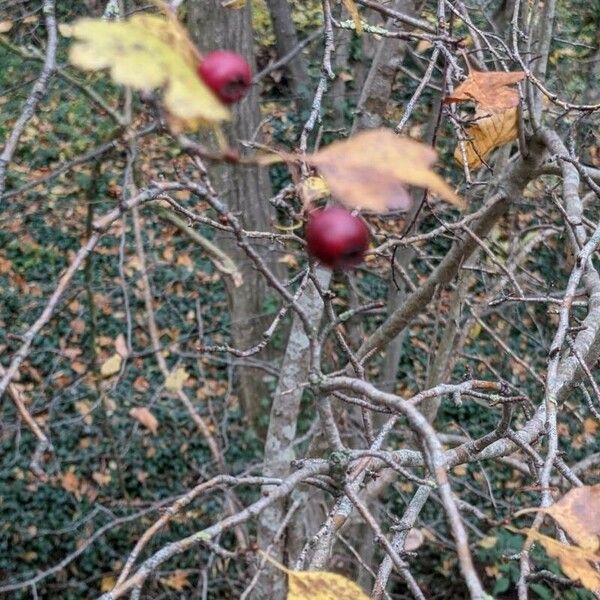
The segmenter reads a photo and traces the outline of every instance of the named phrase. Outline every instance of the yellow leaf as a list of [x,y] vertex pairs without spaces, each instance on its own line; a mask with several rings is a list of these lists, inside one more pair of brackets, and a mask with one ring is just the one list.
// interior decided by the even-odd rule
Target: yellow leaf
[[114,588],[116,581],[113,575],[107,575],[102,577],[101,581],[100,590],[103,593],[109,592]]
[[5,33],[11,30],[13,26],[13,25],[12,21],[0,21],[0,33]]
[[287,600],[368,600],[368,597],[357,584],[346,578],[335,573],[314,571],[288,571],[288,593]]
[[129,415],[136,419],[140,423],[154,434],[156,434],[159,425],[158,421],[154,415],[145,407],[136,407],[129,410]]
[[330,191],[326,181],[321,177],[316,176],[314,177],[310,177],[301,182],[299,188],[299,192],[305,204],[308,205],[320,199],[330,195]]
[[363,27],[361,19],[359,14],[358,9],[354,1],[355,0],[342,0],[342,2],[350,14],[353,20],[357,34],[361,34],[363,31]]
[[183,385],[188,378],[188,375],[184,368],[179,368],[174,371],[170,373],[167,377],[165,381],[165,387],[168,391],[175,392],[179,392],[183,387]]
[[37,559],[38,555],[35,551],[30,551],[21,555],[20,557],[23,561],[27,562],[31,562]]
[[101,487],[109,484],[112,478],[110,472],[94,472],[92,475],[92,479]]
[[68,32],[77,40],[70,49],[69,58],[72,64],[82,69],[93,70],[109,68],[113,81],[136,89],[148,91],[162,87],[165,108],[174,121],[183,128],[192,130],[202,125],[214,124],[231,118],[228,110],[196,74],[196,66],[199,60],[198,54],[185,31],[174,18],[145,14],[136,14],[124,21],[106,21],[99,19],[80,19],[69,25]]
[[478,338],[481,332],[482,328],[480,323],[476,321],[471,328],[468,333],[468,337],[473,340]]
[[534,508],[524,509],[514,514],[516,516],[530,512],[542,512],[551,516],[567,533],[571,539],[584,549],[596,553],[600,550],[600,522],[597,517],[600,512],[600,484],[591,486],[583,486],[572,489],[554,504],[546,508]]
[[288,591],[287,600],[369,600],[360,587],[352,581],[336,573],[320,571],[291,571],[264,552],[260,551],[263,556],[280,571],[285,572],[288,576]]
[[490,549],[496,546],[497,540],[498,539],[494,536],[484,536],[477,544],[477,545],[485,549]]
[[167,586],[178,591],[183,591],[184,588],[190,585],[187,579],[188,573],[183,570],[179,569],[169,576],[165,578],[161,578],[160,581]]
[[[465,208],[465,203],[431,167],[435,163],[437,154],[432,147],[409,138],[396,135],[391,130],[382,128],[364,131],[346,140],[335,142],[314,154],[303,156],[302,160],[316,168],[326,181],[332,195],[340,202],[351,208],[360,208],[383,212],[392,208],[409,211],[412,201],[406,189],[407,185],[425,188],[458,207]],[[299,160],[298,156],[278,151],[276,156],[267,157],[261,161],[267,165],[282,160]]]
[[109,377],[119,372],[121,367],[122,359],[121,354],[115,353],[109,358],[101,365],[100,372],[103,377]]
[[[513,141],[518,137],[518,119],[516,107],[494,112],[478,109],[475,113],[475,120],[467,127],[468,140],[464,142],[467,162],[470,169],[476,169],[483,165],[486,158],[494,149]],[[460,142],[455,149],[454,158],[463,166],[464,160]]]
[[600,592],[600,572],[597,571],[595,566],[600,560],[600,555],[580,547],[563,544],[532,529],[519,530],[514,528],[508,528],[516,532],[525,534],[530,538],[542,544],[548,555],[559,560],[562,570],[568,577],[574,581],[580,581],[584,587],[593,592]]

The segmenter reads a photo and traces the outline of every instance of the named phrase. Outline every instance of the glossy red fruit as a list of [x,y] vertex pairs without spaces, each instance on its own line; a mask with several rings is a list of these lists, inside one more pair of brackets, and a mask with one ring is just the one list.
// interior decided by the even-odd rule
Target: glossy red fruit
[[329,207],[310,212],[305,229],[305,236],[309,253],[325,265],[331,268],[349,269],[362,262],[369,245],[369,232],[367,226],[359,217],[340,207]]
[[245,95],[251,84],[252,74],[250,66],[242,56],[234,52],[226,50],[219,50],[207,53],[197,67],[198,74],[204,82],[219,98],[223,103],[228,104],[237,102]]

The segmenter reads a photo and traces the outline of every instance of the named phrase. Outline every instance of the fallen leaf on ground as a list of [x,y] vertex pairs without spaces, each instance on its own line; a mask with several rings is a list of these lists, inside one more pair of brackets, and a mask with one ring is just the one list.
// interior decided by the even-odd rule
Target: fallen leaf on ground
[[158,421],[154,415],[145,407],[136,407],[129,410],[129,415],[136,419],[139,422],[146,428],[154,434],[156,434],[159,425]]
[[178,392],[182,389],[185,382],[188,378],[188,374],[184,368],[179,368],[174,371],[170,373],[167,377],[165,381],[165,388],[169,391],[174,392]]
[[119,372],[121,367],[122,359],[121,355],[119,353],[115,353],[109,358],[101,365],[100,372],[103,377],[109,377]]

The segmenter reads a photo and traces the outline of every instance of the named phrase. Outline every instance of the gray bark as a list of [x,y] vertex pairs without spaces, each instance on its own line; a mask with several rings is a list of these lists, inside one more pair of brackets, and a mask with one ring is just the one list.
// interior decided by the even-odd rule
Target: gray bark
[[[273,399],[265,447],[263,475],[275,477],[286,477],[290,470],[290,463],[295,457],[294,451],[291,445],[295,438],[301,400],[310,365],[309,341],[300,318],[294,318],[281,369],[281,375]],[[271,544],[287,509],[287,502],[283,500],[273,504],[261,514],[258,520],[258,545],[263,549]],[[272,600],[284,600],[286,596],[286,587],[285,574],[267,564],[263,575],[259,580],[253,599],[268,598]],[[314,285],[310,282],[298,302],[313,323],[319,323],[323,313],[323,303]],[[270,555],[280,562],[285,563],[286,535],[283,535],[278,543],[271,546]],[[317,269],[317,277],[321,286],[326,289],[329,285],[331,274],[327,269]]]

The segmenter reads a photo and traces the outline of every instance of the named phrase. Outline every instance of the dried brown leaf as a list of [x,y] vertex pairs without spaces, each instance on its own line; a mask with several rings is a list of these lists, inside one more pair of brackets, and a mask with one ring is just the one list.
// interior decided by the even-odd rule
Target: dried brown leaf
[[495,110],[513,108],[519,104],[519,95],[516,89],[507,86],[516,84],[524,78],[525,72],[501,72],[491,71],[487,72],[471,69],[467,78],[454,91],[452,95],[444,97],[444,103],[474,101],[482,107]]
[[600,592],[600,573],[595,566],[600,560],[600,555],[594,553],[578,546],[570,546],[559,542],[532,529],[525,529],[520,532],[542,544],[548,555],[559,560],[563,572],[571,579],[575,581],[580,581],[585,588],[593,592]]
[[115,341],[115,349],[122,359],[126,359],[129,353],[127,345],[125,338],[123,334],[119,334]]
[[154,434],[156,434],[158,427],[159,423],[155,416],[151,413],[149,409],[145,407],[136,407],[129,410],[129,415],[136,419],[139,422],[146,428]]
[[600,550],[600,521],[597,516],[600,512],[600,484],[592,486],[583,486],[572,489],[558,501],[550,507],[525,509],[516,513],[515,517],[528,512],[542,512],[549,515],[564,529],[571,539],[585,550],[596,553]]
[[172,574],[167,577],[161,578],[161,582],[168,587],[177,591],[183,591],[185,587],[191,586],[188,580],[188,572],[184,570],[178,569]]
[[391,208],[399,208],[408,212],[412,203],[406,189],[408,185],[426,188],[458,207],[465,208],[464,202],[431,167],[435,163],[437,155],[434,149],[427,145],[409,138],[398,136],[388,129],[375,129],[362,132],[346,140],[335,142],[320,151],[305,158],[306,162],[316,168],[325,179],[334,197],[340,202],[353,209],[366,209],[383,212]]
[[66,471],[61,477],[61,485],[65,491],[75,494],[79,492],[80,482],[78,478],[73,471]]
[[[495,112],[487,110],[476,110],[475,119],[467,129],[469,139],[465,142],[465,151],[468,166],[472,170],[479,168],[488,155],[496,148],[511,142],[518,137],[518,118],[516,107]],[[454,157],[462,166],[464,159],[460,142],[455,149]]]

